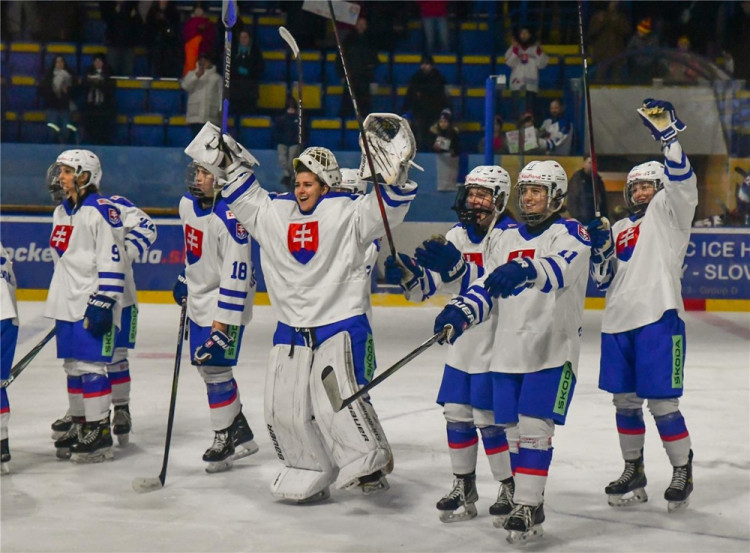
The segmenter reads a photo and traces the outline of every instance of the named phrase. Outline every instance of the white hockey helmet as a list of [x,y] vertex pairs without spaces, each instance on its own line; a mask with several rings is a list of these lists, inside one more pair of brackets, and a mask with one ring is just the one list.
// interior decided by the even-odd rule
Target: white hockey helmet
[[[568,182],[566,172],[559,163],[553,160],[544,160],[542,161],[533,161],[525,166],[519,174],[517,183],[518,193],[518,204],[521,216],[529,224],[539,224],[563,207],[564,199],[567,194]],[[527,213],[524,206],[523,197],[523,192],[525,186],[540,186],[547,189],[547,209],[541,213]]]
[[302,152],[299,157],[293,159],[293,166],[295,173],[309,171],[315,174],[320,180],[324,184],[332,188],[340,186],[342,178],[338,163],[334,155],[329,149],[321,147],[309,147]]
[[366,193],[367,187],[367,182],[359,177],[359,173],[358,169],[347,168],[343,168],[340,170],[341,174],[341,183],[335,188],[338,190],[361,195]]
[[655,161],[649,161],[632,168],[627,177],[623,193],[626,204],[631,213],[639,215],[645,211],[649,202],[644,202],[637,205],[633,199],[633,189],[636,184],[641,183],[648,183],[654,185],[654,194],[662,189],[665,177],[663,164]]
[[[89,186],[93,186],[98,191],[102,175],[101,165],[98,156],[89,150],[76,149],[63,151],[57,158],[54,164],[49,167],[47,173],[47,186],[54,201],[61,201],[63,196],[62,186],[59,179],[61,166],[67,166],[74,170],[75,187],[78,192]],[[89,174],[84,182],[79,183],[80,177],[87,173]]]
[[[465,226],[472,226],[474,230],[483,234],[487,230],[485,225],[481,225],[480,221],[485,222],[488,214],[494,217],[505,210],[510,195],[511,185],[511,179],[506,170],[499,166],[477,166],[467,175],[464,185],[458,188],[455,203],[452,209],[456,211],[459,219]],[[467,203],[470,188],[482,188],[488,190],[492,195],[493,209],[470,207]]]

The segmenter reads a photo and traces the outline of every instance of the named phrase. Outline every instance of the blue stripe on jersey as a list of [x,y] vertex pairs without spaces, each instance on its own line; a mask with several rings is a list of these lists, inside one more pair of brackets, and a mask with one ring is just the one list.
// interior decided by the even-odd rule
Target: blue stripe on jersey
[[683,151],[679,162],[674,162],[667,158],[665,158],[665,166],[671,168],[685,168],[687,164],[687,160],[686,155]]
[[148,249],[151,247],[152,243],[148,238],[139,232],[135,230],[131,230],[128,234],[128,236],[134,236],[145,243]]
[[472,264],[467,264],[468,266],[467,270],[464,273],[461,278],[461,291],[466,290],[467,288],[477,277],[471,274],[473,271],[472,267],[477,267]]
[[220,308],[232,311],[240,311],[240,312],[244,310],[244,305],[236,305],[221,301],[218,301],[217,305]]
[[434,279],[429,271],[426,271],[425,274],[427,285],[427,290],[425,294],[425,298],[433,296],[436,292],[437,289],[435,284]]
[[559,288],[564,288],[564,280],[562,272],[558,264],[553,258],[548,257],[543,259],[549,263],[557,279]]
[[475,313],[479,321],[484,320],[484,303],[480,297],[470,291],[463,295],[465,299],[469,301],[476,306]]
[[108,278],[106,279],[124,280],[125,275],[123,274],[125,273],[109,272],[99,272],[97,276],[101,279]]
[[99,291],[103,291],[116,292],[123,293],[124,291],[124,286],[106,285],[100,284],[99,287]]
[[128,242],[132,244],[137,248],[141,255],[143,254],[145,250],[143,248],[138,241],[134,240],[130,238],[126,238],[126,242]]
[[232,193],[227,196],[224,196],[226,201],[230,204],[237,200],[240,196],[244,193],[255,183],[256,179],[254,174],[251,174],[249,178],[242,184]]
[[681,175],[673,175],[667,170],[665,170],[665,174],[670,181],[677,182],[683,181],[687,180],[692,177],[693,173],[692,166],[688,172]]
[[476,285],[469,288],[469,292],[471,292],[477,295],[485,301],[488,305],[492,305],[492,298],[484,287],[480,285]]
[[394,186],[388,186],[380,185],[381,191],[385,191],[393,194],[397,196],[401,196],[405,197],[410,196],[415,196],[417,191],[417,187],[411,190],[402,190]]
[[117,195],[113,195],[108,198],[112,201],[119,204],[124,205],[128,207],[133,207],[136,205],[135,204],[125,197]]
[[249,294],[245,291],[239,291],[220,287],[219,292],[222,295],[238,298],[246,298]]

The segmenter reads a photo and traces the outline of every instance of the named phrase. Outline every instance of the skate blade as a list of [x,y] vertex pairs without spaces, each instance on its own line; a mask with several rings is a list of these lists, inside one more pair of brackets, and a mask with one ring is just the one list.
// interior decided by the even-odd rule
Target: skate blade
[[114,455],[110,448],[106,448],[90,453],[73,453],[70,457],[70,461],[77,464],[89,464],[105,462],[109,460],[113,460]]
[[5,475],[10,473],[10,469],[9,464],[8,462],[3,462],[0,466],[0,473],[1,475]]
[[259,447],[253,440],[239,444],[235,448],[235,454],[231,457],[232,461],[235,461],[254,454],[259,451]]
[[223,461],[212,462],[208,463],[205,469],[206,472],[211,474],[228,471],[232,468],[232,459],[231,457]]
[[119,447],[126,447],[129,443],[129,433],[125,433],[127,434],[120,434],[116,435],[118,442]]
[[326,500],[330,498],[330,492],[329,488],[326,488],[307,498],[299,500],[295,500],[297,504],[306,504],[315,503]]
[[442,522],[447,523],[459,522],[475,518],[477,515],[477,510],[474,504],[468,504],[462,509],[454,511],[441,511],[439,517]]
[[53,431],[51,435],[51,439],[56,441],[57,440],[67,433],[67,431]]
[[608,504],[613,507],[618,508],[626,507],[641,503],[647,502],[648,498],[645,488],[639,488],[625,494],[612,494],[608,495]]
[[56,448],[56,456],[58,459],[65,460],[69,460],[71,456],[71,453],[69,448]]
[[522,545],[541,538],[544,534],[542,525],[539,524],[534,526],[529,530],[524,532],[510,529],[509,534],[506,538],[507,542],[514,545]]
[[680,501],[668,501],[668,513],[676,512],[680,512],[685,510],[689,505],[689,498],[684,499],[686,500]]
[[164,486],[161,481],[158,477],[152,478],[138,477],[140,478],[135,478],[132,482],[132,487],[136,492],[141,493],[146,493],[160,489]]
[[391,488],[387,480],[383,476],[379,481],[360,485],[363,495],[369,496],[384,492]]

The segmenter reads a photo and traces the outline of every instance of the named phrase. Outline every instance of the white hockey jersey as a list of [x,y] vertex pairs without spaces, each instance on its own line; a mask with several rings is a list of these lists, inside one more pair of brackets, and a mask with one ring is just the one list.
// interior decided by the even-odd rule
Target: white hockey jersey
[[132,264],[135,259],[139,258],[152,247],[157,237],[156,226],[148,215],[125,197],[114,195],[108,198],[116,203],[120,211],[125,233],[125,253],[127,260],[126,264],[124,293],[122,303],[123,308],[137,304],[137,293]]
[[[530,373],[563,365],[569,362],[576,375],[580,350],[580,337],[590,254],[590,240],[585,228],[575,220],[559,218],[539,234],[531,234],[526,225],[508,229],[501,235],[487,258],[484,276],[477,280],[461,298],[473,309],[478,322],[497,316],[490,369],[495,372],[512,373]],[[495,268],[517,258],[527,258],[535,267],[538,275],[531,288],[520,288],[513,297],[493,299],[483,287],[484,280]]]
[[656,192],[642,218],[629,217],[616,222],[612,228],[616,254],[600,266],[592,265],[592,276],[600,288],[607,289],[605,310],[602,323],[602,332],[611,333],[628,331],[658,321],[666,310],[675,309],[682,313],[681,280],[682,266],[689,241],[692,221],[698,201],[697,180],[689,161],[677,141],[665,148],[665,182],[662,190]]
[[116,301],[113,311],[113,322],[119,329],[124,289],[125,274],[128,264],[125,257],[124,240],[124,230],[119,209],[115,203],[97,193],[86,194],[79,208],[71,207],[71,203],[65,199],[53,212],[53,228],[50,239],[55,267],[49,289],[44,316],[57,320],[73,322],[83,319],[89,297],[94,294],[106,295]]
[[[361,195],[331,192],[322,197],[314,209],[306,213],[301,212],[293,194],[270,194],[261,187],[252,173],[248,171],[237,176],[224,187],[222,194],[238,217],[261,246],[261,262],[272,306],[279,321],[293,327],[309,328],[328,324],[367,312],[369,301],[369,274],[366,269],[365,256],[373,241],[385,233],[376,193]],[[392,228],[401,223],[416,193],[417,185],[410,181],[401,186],[381,186],[386,215]]]
[[0,318],[1,320],[12,319],[14,325],[18,325],[18,313],[16,299],[16,293],[17,283],[13,269],[13,264],[10,257],[0,242]]
[[184,232],[186,252],[185,273],[188,289],[187,316],[201,327],[210,327],[214,321],[230,325],[244,325],[251,321],[256,282],[251,260],[251,247],[247,230],[235,217],[221,198],[217,198],[214,207],[203,208],[198,200],[187,193],[180,201],[179,210]]

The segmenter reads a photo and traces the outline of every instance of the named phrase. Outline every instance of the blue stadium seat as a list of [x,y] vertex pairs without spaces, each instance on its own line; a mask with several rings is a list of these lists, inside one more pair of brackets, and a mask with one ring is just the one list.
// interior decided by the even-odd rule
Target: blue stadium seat
[[[564,84],[567,85],[569,79],[574,78],[581,78],[583,73],[582,58],[581,56],[566,56],[559,59],[563,65],[563,72]],[[592,71],[589,65],[589,73]]]
[[262,54],[265,64],[265,69],[263,73],[263,81],[266,82],[279,81],[288,82],[287,53],[283,50],[265,50]]
[[539,90],[557,88],[562,88],[561,71],[562,66],[559,63],[559,59],[554,56],[550,56],[549,61],[547,66],[539,71]]
[[[312,112],[320,112],[323,107],[323,96],[322,85],[319,83],[309,83],[305,82],[303,85],[303,117]],[[291,89],[292,96],[296,99],[298,98],[298,90],[296,84]]]
[[278,82],[274,83],[260,83],[259,88],[259,97],[257,107],[261,109],[272,110],[280,110],[285,109],[287,92],[287,86],[285,82]]
[[[317,83],[322,82],[323,74],[323,57],[320,51],[304,51],[299,53],[302,60],[303,83]],[[295,82],[298,78],[297,61],[295,60],[289,62],[293,65],[290,70],[291,74],[291,80]]]
[[396,112],[393,100],[392,86],[379,86],[372,96],[372,112],[379,113],[394,113]]
[[405,36],[397,41],[395,45],[395,49],[401,51],[421,52],[424,48],[424,40],[421,20],[412,20],[407,23],[407,31]]
[[258,149],[268,149],[272,148],[271,139],[272,124],[271,117],[265,116],[256,116],[252,117],[244,117],[240,119],[239,138],[239,142],[244,146],[251,151]]
[[41,75],[45,68],[42,67],[42,53],[41,44],[33,42],[11,42],[8,54],[8,69],[11,75],[15,74],[32,75]]
[[281,37],[278,31],[279,26],[287,25],[285,16],[259,16],[255,28],[255,34],[262,51],[277,49],[288,49],[287,45]]
[[177,114],[184,113],[185,109],[183,100],[184,94],[177,80],[154,80],[151,84],[148,94],[149,108],[149,112],[160,113],[168,117]]
[[50,142],[51,135],[47,125],[47,120],[45,112],[41,111],[28,111],[23,113],[20,127],[19,142],[44,143]]
[[87,15],[84,19],[83,35],[86,41],[100,43],[104,43],[106,32],[106,23],[101,18],[100,10],[88,10]]
[[111,138],[113,143],[117,145],[130,145],[130,126],[131,122],[128,116],[120,114],[116,116],[114,134]]
[[145,76],[149,75],[148,58],[148,54],[146,48],[140,47],[136,47],[134,50],[135,55],[134,62],[134,76]]
[[164,117],[160,114],[141,114],[132,117],[131,134],[131,145],[136,146],[144,146],[153,147],[165,145],[165,132]]
[[341,148],[342,134],[342,124],[340,119],[328,118],[312,118],[310,121],[310,130],[308,143],[328,148],[335,151]]
[[5,99],[7,103],[3,108],[18,111],[33,110],[41,107],[37,92],[38,83],[35,77],[27,75],[14,75],[10,77],[11,82],[5,93]]
[[356,119],[350,119],[345,121],[342,150],[353,150],[360,151],[359,141],[360,133],[358,123]]
[[417,54],[407,54],[402,53],[398,54],[394,54],[392,68],[394,84],[398,86],[407,85],[411,77],[419,68],[421,60],[421,55]]
[[79,68],[84,72],[92,65],[94,56],[98,54],[102,54],[106,56],[107,48],[104,44],[85,44],[81,46],[79,58]]
[[327,85],[341,85],[341,78],[338,73],[336,68],[337,68],[338,52],[328,52],[325,54],[323,74],[324,82]]
[[445,79],[447,83],[455,85],[459,84],[459,74],[458,57],[453,54],[435,54],[433,57],[435,63],[435,67],[438,69]]
[[461,59],[461,83],[468,88],[484,86],[486,79],[491,75],[491,57],[487,55],[464,55]]
[[116,79],[115,99],[117,108],[120,113],[131,115],[142,113],[148,109],[147,104],[148,88],[151,81],[132,79]]
[[184,148],[191,142],[194,137],[190,128],[187,124],[184,115],[176,115],[169,118],[166,130],[166,140],[167,146]]
[[339,117],[343,95],[343,86],[339,85],[326,86],[326,93],[324,99],[324,116],[328,118],[334,118]]
[[20,119],[17,112],[12,111],[6,111],[3,113],[2,126],[2,142],[17,142],[19,139],[19,131]]
[[476,153],[478,150],[478,144],[483,135],[482,124],[480,121],[465,121],[457,124],[459,131],[459,144],[460,142],[462,152],[469,153]]
[[489,54],[492,43],[488,28],[487,22],[471,21],[465,21],[460,24],[459,33],[459,51],[465,55],[472,55]]
[[389,52],[378,52],[379,63],[374,72],[374,82],[381,84],[385,84],[392,83],[392,70],[390,56]]
[[79,77],[82,73],[78,65],[78,52],[76,44],[72,43],[48,43],[44,49],[44,56],[43,65],[45,69],[50,67],[57,56],[62,56],[68,65]]
[[485,89],[475,87],[473,88],[467,88],[464,93],[463,100],[463,109],[464,119],[468,121],[484,121],[485,103]]

